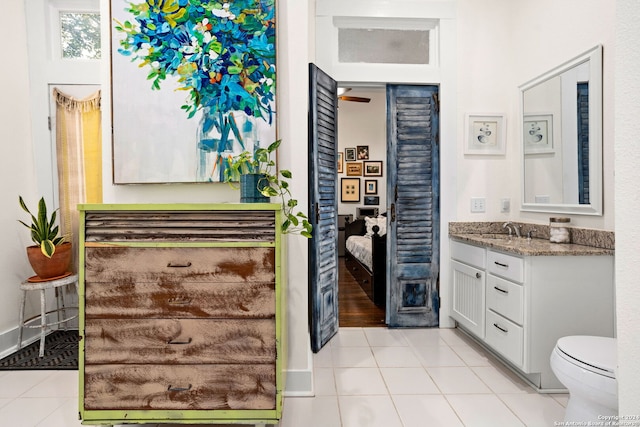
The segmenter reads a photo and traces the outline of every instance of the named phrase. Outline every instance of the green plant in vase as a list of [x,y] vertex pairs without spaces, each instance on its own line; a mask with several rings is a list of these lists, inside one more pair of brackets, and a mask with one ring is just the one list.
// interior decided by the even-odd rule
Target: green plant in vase
[[265,148],[260,147],[255,149],[253,154],[245,150],[238,155],[227,158],[227,166],[225,170],[225,182],[229,183],[233,188],[238,188],[233,184],[241,181],[243,177],[256,176],[255,186],[259,193],[264,196],[266,202],[271,197],[280,197],[284,216],[284,220],[281,226],[281,232],[299,234],[308,238],[312,237],[312,227],[306,215],[300,211],[294,212],[299,203],[291,194],[288,180],[292,178],[292,173],[286,169],[277,170],[275,161],[271,157],[280,145],[282,140],[277,140]]
[[30,263],[39,278],[44,279],[61,276],[67,272],[72,258],[71,244],[64,241],[64,237],[59,235],[59,227],[55,225],[57,213],[55,209],[49,217],[45,200],[42,197],[39,201],[37,215],[32,214],[21,196],[19,196],[19,203],[22,209],[31,216],[31,224],[17,220],[31,231],[31,238],[35,245],[27,247],[27,255]]

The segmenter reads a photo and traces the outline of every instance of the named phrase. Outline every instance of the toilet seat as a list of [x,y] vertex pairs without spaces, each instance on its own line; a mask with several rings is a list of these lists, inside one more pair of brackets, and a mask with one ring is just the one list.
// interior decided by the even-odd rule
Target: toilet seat
[[557,342],[558,355],[569,362],[591,372],[615,379],[615,370],[617,362],[617,350],[615,338],[591,336],[568,336],[560,338]]

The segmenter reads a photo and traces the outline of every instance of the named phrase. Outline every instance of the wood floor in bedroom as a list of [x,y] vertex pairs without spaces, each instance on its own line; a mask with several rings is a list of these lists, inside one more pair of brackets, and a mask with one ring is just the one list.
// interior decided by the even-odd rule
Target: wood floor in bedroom
[[339,327],[385,327],[385,314],[384,310],[376,306],[368,297],[357,282],[349,272],[345,265],[344,257],[339,257],[339,292],[338,296],[339,306]]

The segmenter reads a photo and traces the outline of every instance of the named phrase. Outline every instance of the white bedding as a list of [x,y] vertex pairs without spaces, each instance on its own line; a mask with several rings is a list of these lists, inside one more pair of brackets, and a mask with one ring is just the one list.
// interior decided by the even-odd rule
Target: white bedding
[[372,240],[369,236],[351,235],[346,241],[346,249],[357,259],[371,271],[372,271]]

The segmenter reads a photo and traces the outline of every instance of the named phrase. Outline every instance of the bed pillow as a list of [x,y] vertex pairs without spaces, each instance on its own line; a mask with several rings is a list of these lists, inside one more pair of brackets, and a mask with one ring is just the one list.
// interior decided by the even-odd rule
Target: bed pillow
[[384,236],[386,233],[386,217],[379,217],[375,218],[365,217],[366,232],[365,236],[371,237],[374,233],[373,230],[373,226],[377,225],[380,228],[378,232],[379,236]]

